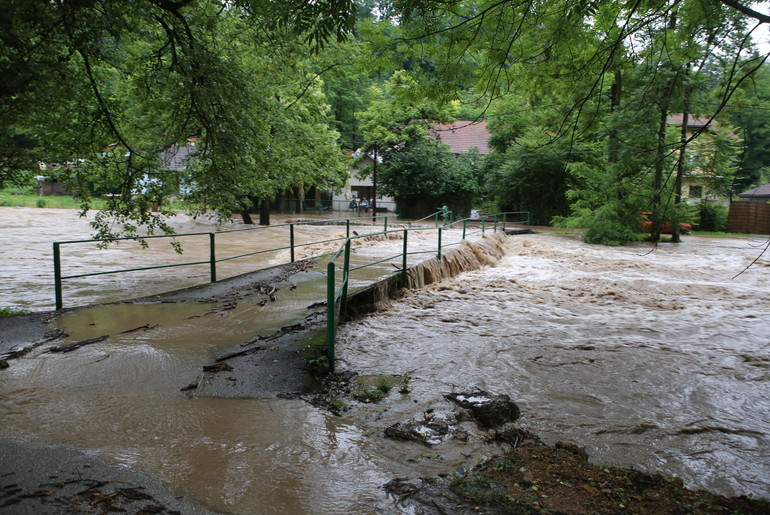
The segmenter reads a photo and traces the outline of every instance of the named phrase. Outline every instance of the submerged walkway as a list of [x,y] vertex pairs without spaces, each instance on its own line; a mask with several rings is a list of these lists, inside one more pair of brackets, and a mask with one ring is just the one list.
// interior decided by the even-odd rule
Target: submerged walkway
[[[181,387],[191,395],[234,397],[261,397],[279,394],[302,394],[315,388],[312,366],[323,352],[326,315],[326,258],[310,259],[282,265],[168,293],[114,303],[0,319],[0,366],[11,366],[15,359],[38,356],[42,353],[70,353],[86,346],[97,350],[100,346],[127,345],[153,340],[156,333],[177,333],[172,339],[183,341],[200,338],[199,344],[218,349],[210,362],[203,364],[203,372]],[[444,249],[440,264],[432,251],[436,243],[429,233],[411,232],[410,252],[425,251],[409,256],[409,286],[417,287],[490,263],[501,256],[502,233],[472,236],[464,243],[458,230],[446,230],[444,234],[444,244],[458,244]],[[351,273],[350,296],[363,290],[374,291],[366,300],[351,304],[351,311],[361,314],[394,293],[391,289],[376,286],[394,274],[401,259]],[[386,238],[376,236],[354,240],[353,261],[362,263],[400,252],[402,242],[397,233]],[[212,341],[206,342],[206,334],[211,331],[218,333]],[[487,262],[479,256],[489,256]]]
[[[105,486],[99,492],[111,496],[110,482],[141,488],[154,480],[138,475],[131,482],[110,467],[89,459],[79,448],[125,466],[150,471],[175,489],[174,495],[154,488],[146,490],[161,504],[189,513],[209,511],[190,503],[179,509],[179,496],[190,490],[213,511],[245,512],[305,502],[317,488],[356,484],[351,499],[336,496],[321,500],[350,509],[363,494],[378,491],[387,478],[365,458],[358,464],[348,452],[367,453],[356,445],[348,450],[334,443],[354,429],[330,429],[331,417],[301,401],[291,400],[313,392],[317,386],[314,368],[324,339],[326,282],[324,259],[302,261],[178,291],[122,302],[0,319],[0,357],[9,366],[0,372],[0,405],[8,414],[0,431],[0,452],[3,476],[19,484],[23,493],[33,493],[53,475],[67,481],[74,480],[68,472],[88,466]],[[504,237],[501,232],[444,250],[440,265],[430,253],[410,256],[410,284],[415,287],[486,263],[478,256],[501,254]],[[351,294],[378,289],[379,281],[397,271],[387,262],[354,279]],[[400,239],[363,241],[356,248],[356,260],[367,260],[400,247]],[[301,440],[329,434],[331,439],[313,443],[312,458],[270,457],[272,444],[287,452],[308,445],[294,442],[294,431]],[[244,476],[269,485],[271,499],[239,493],[235,501],[224,494],[234,483],[243,487]],[[17,506],[23,512],[45,513],[49,502],[70,502],[67,492],[57,490],[52,498],[24,497]],[[40,453],[40,442],[49,442],[57,456],[56,466],[29,462]],[[274,464],[259,460],[277,460],[286,471],[263,477]],[[238,473],[238,459],[247,460],[247,470]],[[428,237],[422,243],[426,250],[436,246]],[[342,460],[344,467],[335,467],[328,459]],[[254,452],[234,454],[240,446]],[[22,465],[29,474],[16,474]],[[283,492],[287,480],[291,491]]]

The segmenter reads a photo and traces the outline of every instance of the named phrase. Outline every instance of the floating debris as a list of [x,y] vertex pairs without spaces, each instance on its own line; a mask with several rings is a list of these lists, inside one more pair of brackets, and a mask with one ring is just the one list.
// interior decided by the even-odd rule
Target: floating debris
[[95,343],[98,343],[107,339],[110,335],[103,335],[95,338],[84,340],[70,344],[61,346],[57,346],[51,347],[50,352],[69,352],[77,349],[83,346]]

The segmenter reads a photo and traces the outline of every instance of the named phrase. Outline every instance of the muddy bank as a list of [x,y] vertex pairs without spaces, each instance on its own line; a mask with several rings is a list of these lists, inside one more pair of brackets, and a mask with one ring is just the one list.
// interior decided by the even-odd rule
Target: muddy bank
[[94,456],[80,450],[65,446],[29,444],[0,439],[0,509],[3,513],[25,515],[76,513],[104,513],[115,512],[171,514],[175,513],[196,514],[211,513],[191,500],[176,495],[155,480],[127,468],[108,464]]
[[770,505],[767,501],[752,499],[744,496],[730,498],[704,491],[684,489],[681,479],[605,465],[592,465],[586,459],[584,450],[572,444],[558,442],[552,446],[545,445],[535,434],[519,430],[510,450],[498,456],[492,457],[470,469],[461,470],[453,475],[424,478],[398,478],[387,484],[386,489],[395,497],[401,509],[424,515],[486,513],[545,514],[646,514],[650,515],[691,513],[706,514],[740,513],[761,515],[770,512]]

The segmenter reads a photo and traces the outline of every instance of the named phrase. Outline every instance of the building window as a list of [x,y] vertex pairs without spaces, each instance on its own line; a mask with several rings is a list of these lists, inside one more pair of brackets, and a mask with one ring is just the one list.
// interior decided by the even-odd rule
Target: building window
[[701,198],[702,196],[702,186],[690,186],[689,189],[689,197],[692,198]]

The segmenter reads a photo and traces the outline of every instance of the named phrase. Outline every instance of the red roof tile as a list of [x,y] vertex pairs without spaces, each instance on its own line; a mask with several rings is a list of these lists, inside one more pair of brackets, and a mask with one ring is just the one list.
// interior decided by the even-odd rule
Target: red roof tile
[[429,130],[430,136],[447,145],[450,147],[450,152],[457,154],[462,153],[466,153],[473,147],[477,147],[480,154],[489,154],[491,150],[488,145],[488,141],[491,135],[486,129],[486,121],[468,121],[460,120],[448,125],[444,124],[433,124],[433,128]]

